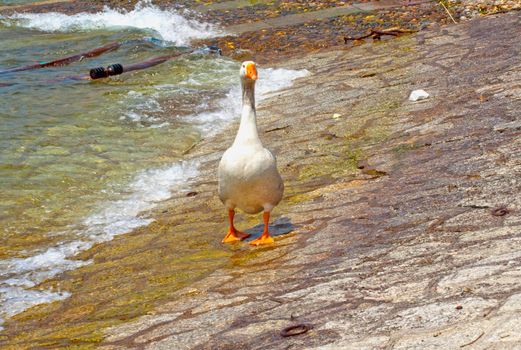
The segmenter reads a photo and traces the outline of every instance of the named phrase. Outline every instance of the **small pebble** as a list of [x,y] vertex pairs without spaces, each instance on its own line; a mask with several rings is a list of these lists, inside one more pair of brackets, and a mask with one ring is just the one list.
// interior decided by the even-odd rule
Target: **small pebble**
[[430,95],[425,91],[421,89],[416,90],[412,91],[409,97],[409,100],[414,102],[416,101],[425,99],[429,97]]
[[457,305],[456,308],[456,310],[461,310],[463,307],[461,305]]

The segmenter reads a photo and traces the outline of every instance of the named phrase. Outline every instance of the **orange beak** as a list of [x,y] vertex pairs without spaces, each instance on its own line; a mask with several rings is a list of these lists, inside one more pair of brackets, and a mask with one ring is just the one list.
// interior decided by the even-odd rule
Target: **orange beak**
[[258,77],[256,67],[254,63],[251,63],[246,66],[246,77],[247,77],[253,80],[257,80]]

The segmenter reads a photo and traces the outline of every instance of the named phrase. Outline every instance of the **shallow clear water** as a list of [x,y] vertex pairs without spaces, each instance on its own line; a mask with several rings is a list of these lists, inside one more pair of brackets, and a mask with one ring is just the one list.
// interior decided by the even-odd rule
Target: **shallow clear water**
[[[1,190],[0,195],[2,256],[23,255],[42,244],[41,240],[60,239],[46,235],[50,230],[59,236],[75,219],[85,216],[101,200],[119,195],[124,189],[119,184],[129,183],[130,177],[140,170],[154,167],[176,160],[200,136],[196,130],[176,114],[176,110],[189,111],[202,103],[208,92],[226,88],[230,82],[227,78],[236,63],[211,57],[193,56],[167,62],[153,68],[101,81],[70,81],[63,77],[87,74],[90,68],[115,63],[129,63],[142,61],[148,58],[177,52],[176,46],[162,47],[141,40],[146,33],[132,29],[114,30],[103,29],[85,32],[53,33],[18,27],[15,20],[3,20],[0,29],[3,40],[0,49],[0,67],[7,68],[63,57],[114,42],[124,43],[118,50],[66,66],[26,71],[0,75],[0,82],[4,84],[0,89],[0,166]],[[165,113],[162,101],[166,104],[178,104],[168,107],[170,113]],[[207,71],[205,75],[197,74],[202,70]]]
[[[153,220],[141,214],[175,191],[184,190],[190,178],[197,176],[197,161],[182,162],[183,153],[200,139],[223,128],[239,112],[238,63],[225,58],[200,54],[190,54],[148,69],[96,81],[73,80],[68,77],[88,74],[90,68],[117,63],[128,64],[178,52],[193,38],[217,35],[217,30],[201,23],[187,20],[174,11],[164,11],[145,3],[126,13],[109,9],[97,14],[80,14],[72,16],[57,13],[21,14],[0,18],[0,70],[61,58],[115,42],[123,44],[118,49],[94,58],[87,58],[66,66],[0,74],[0,298],[1,316],[9,316],[37,303],[63,298],[68,295],[27,289],[65,270],[75,268],[86,262],[68,259],[80,251]],[[260,94],[291,85],[291,81],[306,73],[270,69],[259,72],[266,78],[258,84]]]

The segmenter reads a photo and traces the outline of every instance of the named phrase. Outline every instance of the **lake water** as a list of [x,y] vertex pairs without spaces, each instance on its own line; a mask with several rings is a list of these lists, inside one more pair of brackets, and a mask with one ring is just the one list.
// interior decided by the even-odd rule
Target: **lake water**
[[[173,10],[162,10],[148,3],[142,3],[130,12],[107,8],[100,13],[69,15],[57,13],[34,14],[26,13],[0,17],[0,71],[15,67],[54,60],[115,42],[122,44],[118,49],[64,66],[0,74],[0,321],[39,303],[67,298],[67,290],[59,293],[33,288],[41,282],[62,272],[90,262],[69,259],[81,251],[154,220],[142,214],[176,191],[187,191],[190,179],[197,177],[197,160],[185,161],[182,156],[202,138],[217,133],[239,116],[240,96],[238,74],[240,63],[224,57],[200,53],[189,54],[148,69],[94,81],[68,79],[72,76],[88,75],[90,68],[116,63],[129,64],[186,50],[192,39],[222,35],[221,29],[185,17]],[[292,80],[307,73],[280,69],[259,69],[258,96],[292,85]],[[19,3],[23,1],[0,1],[0,5]]]

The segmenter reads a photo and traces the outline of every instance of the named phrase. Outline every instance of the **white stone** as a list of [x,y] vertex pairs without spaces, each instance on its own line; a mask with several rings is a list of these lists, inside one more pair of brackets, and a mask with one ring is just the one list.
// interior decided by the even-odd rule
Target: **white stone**
[[416,90],[412,91],[409,97],[409,100],[414,102],[416,101],[425,99],[429,97],[430,95],[425,91],[421,89]]

